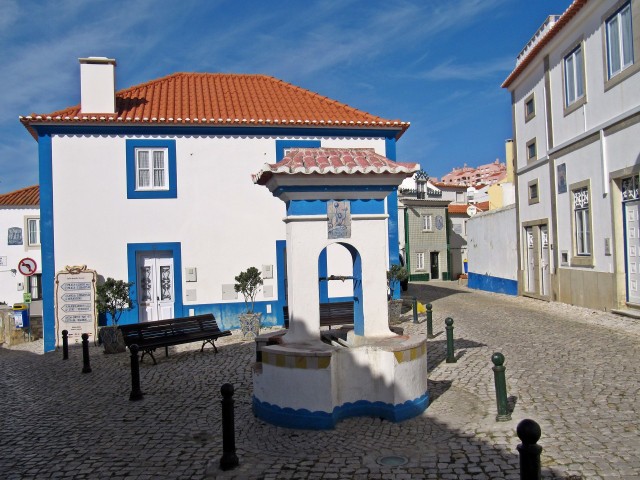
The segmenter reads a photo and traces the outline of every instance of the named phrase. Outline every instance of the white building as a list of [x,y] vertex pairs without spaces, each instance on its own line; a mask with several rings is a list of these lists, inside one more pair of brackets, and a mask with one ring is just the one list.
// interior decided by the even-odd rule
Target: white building
[[[24,293],[30,293],[32,300],[31,315],[40,315],[42,291],[41,278],[40,230],[39,187],[36,185],[0,195],[0,231],[2,235],[0,239],[0,301],[10,306],[24,301]],[[31,259],[35,265],[32,275],[24,275],[20,270],[30,274],[19,263],[24,259]],[[33,264],[23,262],[27,268]]]
[[[123,316],[122,324],[212,312],[222,328],[235,328],[244,304],[234,290],[234,276],[252,265],[262,270],[265,281],[256,304],[265,324],[281,324],[286,297],[284,205],[267,190],[253,184],[251,178],[266,163],[277,163],[291,147],[341,147],[370,149],[394,161],[396,142],[408,127],[407,123],[383,119],[271,77],[250,75],[177,73],[114,93],[115,60],[96,58],[81,59],[81,105],[52,113],[22,117],[21,121],[38,142],[41,196],[45,351],[55,347],[54,275],[68,265],[87,265],[101,276],[133,281],[134,308]],[[390,263],[398,263],[397,195],[394,187],[385,202],[389,242],[384,247]],[[320,276],[332,275],[332,251],[328,251],[319,264]],[[341,294],[324,287],[320,293],[322,302]]]
[[610,309],[640,305],[638,256],[640,252],[639,206],[640,138],[640,34],[640,0],[620,1],[575,0],[561,16],[550,17],[523,51],[514,70],[502,85],[511,92],[516,159],[516,183],[518,242],[518,284],[520,294],[600,309]]

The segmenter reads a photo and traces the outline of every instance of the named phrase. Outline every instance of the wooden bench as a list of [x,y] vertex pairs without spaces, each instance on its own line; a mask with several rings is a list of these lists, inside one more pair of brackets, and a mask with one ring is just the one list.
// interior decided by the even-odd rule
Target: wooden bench
[[124,338],[125,344],[129,347],[135,343],[142,353],[141,362],[145,355],[149,354],[153,360],[154,364],[158,364],[153,354],[156,348],[165,347],[165,353],[168,358],[168,347],[175,345],[199,341],[203,341],[201,352],[207,343],[211,344],[217,354],[217,349],[214,343],[217,338],[232,335],[229,330],[222,331],[218,326],[213,314],[204,314],[195,316],[148,322],[119,326]]
[[[347,302],[323,303],[320,304],[320,326],[327,326],[330,328],[333,326],[339,326],[354,323],[354,301],[345,301]],[[283,306],[284,324],[285,328],[289,328],[288,306]]]

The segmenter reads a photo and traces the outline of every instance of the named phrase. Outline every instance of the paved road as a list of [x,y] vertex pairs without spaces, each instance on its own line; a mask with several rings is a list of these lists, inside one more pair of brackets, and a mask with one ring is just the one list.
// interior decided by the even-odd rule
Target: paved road
[[[200,352],[197,344],[175,349],[167,360],[160,354],[157,367],[146,361],[140,370],[144,401],[130,403],[129,355],[103,355],[99,347],[91,347],[92,374],[82,374],[81,350],[72,348],[70,361],[61,361],[61,353],[31,354],[35,342],[21,350],[0,348],[0,479],[56,478],[183,479],[478,479],[519,478],[515,427],[522,418],[533,418],[542,426],[543,478],[575,479],[640,479],[640,321],[570,306],[473,291],[447,281],[411,285],[407,295],[433,303],[435,339],[429,340],[428,353],[431,404],[423,416],[397,424],[369,418],[346,419],[331,431],[288,430],[264,424],[251,415],[251,381],[254,346],[235,334],[220,340],[220,353]],[[236,443],[241,466],[227,473],[217,469],[221,453],[220,386],[228,381],[236,386]],[[500,350],[506,358],[508,392],[513,409],[512,421],[497,423],[491,355]],[[445,363],[444,317],[454,317],[457,364]],[[409,314],[402,325],[408,333],[426,334],[426,323],[413,324]],[[408,463],[396,467],[380,465],[381,456],[402,456]]]

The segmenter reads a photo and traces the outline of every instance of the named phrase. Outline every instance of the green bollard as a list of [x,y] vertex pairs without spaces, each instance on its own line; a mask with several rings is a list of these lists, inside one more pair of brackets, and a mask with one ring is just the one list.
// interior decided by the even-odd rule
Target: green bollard
[[454,356],[453,324],[455,322],[449,317],[445,319],[446,329],[447,354],[446,363],[456,363],[457,359]]
[[426,306],[427,329],[427,338],[432,339],[430,338],[434,338],[433,332],[432,315],[432,306],[429,302]]
[[491,359],[494,365],[493,369],[494,373],[497,407],[498,413],[496,417],[496,421],[507,421],[511,420],[511,415],[508,411],[507,400],[507,394],[505,374],[506,367],[503,366],[505,359],[504,354],[497,352],[492,355]]
[[417,301],[417,299],[414,295],[413,300],[413,323],[416,324],[418,323]]

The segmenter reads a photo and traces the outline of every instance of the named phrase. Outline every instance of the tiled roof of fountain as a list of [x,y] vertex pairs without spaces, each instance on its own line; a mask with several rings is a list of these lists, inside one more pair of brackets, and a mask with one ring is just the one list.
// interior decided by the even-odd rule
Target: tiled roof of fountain
[[254,183],[263,185],[275,174],[288,174],[292,175],[299,174],[345,174],[349,175],[358,174],[405,174],[409,175],[420,169],[419,165],[415,163],[407,163],[395,162],[377,153],[371,148],[292,148],[285,151],[285,155],[283,159],[275,164],[266,164],[253,178]]

